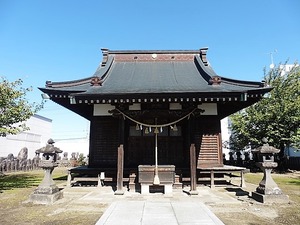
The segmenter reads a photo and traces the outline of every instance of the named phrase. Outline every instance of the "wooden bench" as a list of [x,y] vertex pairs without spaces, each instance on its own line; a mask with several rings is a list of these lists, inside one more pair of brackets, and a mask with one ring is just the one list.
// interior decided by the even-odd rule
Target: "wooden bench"
[[[219,178],[215,177],[215,174],[222,174],[228,177],[229,177],[229,182],[234,179],[239,179],[240,181],[240,187],[245,187],[244,174],[244,172],[246,169],[247,168],[232,166],[225,165],[221,167],[210,167],[198,168],[200,175],[198,179],[199,180],[210,180],[210,185],[212,189],[215,185],[215,181],[218,180],[224,180],[224,178]],[[201,174],[210,174],[210,177],[202,177],[201,179]],[[239,175],[236,175],[232,173],[239,173]]]
[[[75,167],[68,170],[67,187],[71,187],[74,183],[79,182],[96,182],[98,187],[103,186],[105,181],[106,182],[115,182],[115,176],[114,176],[116,173],[115,169],[109,168],[90,168],[86,166],[78,166],[80,167]],[[101,176],[102,173],[102,178]]]

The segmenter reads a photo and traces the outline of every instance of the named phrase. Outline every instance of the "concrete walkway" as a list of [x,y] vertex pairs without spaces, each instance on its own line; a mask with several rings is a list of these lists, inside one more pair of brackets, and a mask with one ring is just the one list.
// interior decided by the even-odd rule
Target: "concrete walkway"
[[184,189],[174,189],[172,194],[152,193],[143,195],[138,192],[133,192],[125,191],[123,195],[115,195],[112,186],[106,186],[102,187],[79,187],[65,188],[64,193],[64,198],[59,200],[54,204],[60,204],[60,210],[70,211],[71,209],[83,211],[99,212],[100,217],[95,225],[137,225],[157,225],[210,225],[223,224],[210,209],[218,205],[222,207],[231,206],[242,207],[243,203],[236,196],[235,188],[218,188],[212,189],[206,186],[201,186],[197,187],[198,195],[188,195],[190,189],[187,185]]
[[97,225],[219,225],[223,224],[203,203],[199,202],[194,202],[181,200],[179,201],[147,200],[137,201],[132,200],[128,201],[121,201],[113,202],[110,206],[105,212],[96,224]]

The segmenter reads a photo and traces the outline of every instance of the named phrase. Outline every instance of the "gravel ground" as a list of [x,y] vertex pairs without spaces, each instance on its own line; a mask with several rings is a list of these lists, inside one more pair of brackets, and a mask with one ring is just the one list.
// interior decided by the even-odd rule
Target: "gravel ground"
[[[3,225],[36,225],[49,224],[53,225],[58,224],[62,225],[87,224],[95,224],[104,212],[113,201],[128,200],[148,199],[152,200],[163,199],[167,201],[200,201],[206,204],[225,224],[232,225],[237,224],[241,225],[270,224],[278,225],[287,224],[300,224],[300,203],[290,198],[290,203],[286,204],[265,204],[259,203],[250,198],[249,195],[256,187],[255,185],[247,184],[247,188],[242,189],[236,186],[226,187],[217,187],[213,190],[206,186],[198,186],[199,195],[195,196],[189,196],[180,190],[175,190],[172,196],[167,196],[157,193],[144,196],[138,193],[133,193],[127,192],[122,196],[115,196],[110,186],[99,188],[91,186],[87,187],[78,187],[66,188],[66,181],[56,181],[59,187],[63,188],[64,197],[51,205],[36,205],[26,202],[29,196],[36,187],[26,188],[20,188],[2,191],[0,194],[0,224]],[[300,196],[300,188],[293,191],[293,195]],[[297,172],[296,177],[300,176]],[[188,190],[188,186],[184,189]]]

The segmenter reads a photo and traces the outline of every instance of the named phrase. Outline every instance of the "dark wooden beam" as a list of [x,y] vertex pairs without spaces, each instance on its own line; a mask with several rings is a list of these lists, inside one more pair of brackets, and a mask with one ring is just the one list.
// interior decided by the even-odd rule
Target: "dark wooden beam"
[[190,149],[190,164],[191,186],[190,194],[192,195],[196,195],[198,194],[197,189],[197,183],[196,166],[196,151],[195,144],[191,144]]
[[118,157],[117,174],[117,191],[116,189],[115,195],[122,195],[124,194],[123,187],[123,178],[124,162],[124,152],[123,145],[120,145],[118,148]]

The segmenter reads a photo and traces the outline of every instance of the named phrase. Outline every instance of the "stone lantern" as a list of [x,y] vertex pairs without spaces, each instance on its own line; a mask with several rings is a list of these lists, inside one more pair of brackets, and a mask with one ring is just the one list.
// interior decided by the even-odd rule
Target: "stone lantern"
[[253,150],[253,153],[256,154],[256,158],[260,161],[255,164],[259,167],[260,167],[264,174],[263,178],[256,189],[256,191],[252,193],[252,197],[256,200],[263,203],[286,202],[288,202],[288,196],[284,195],[281,190],[272,178],[271,173],[273,169],[277,167],[277,162],[274,162],[274,154],[280,152],[280,150],[275,148],[267,143],[266,138],[262,141],[264,142],[263,146],[261,146]]
[[55,201],[63,197],[63,194],[56,185],[52,178],[52,173],[54,169],[54,168],[58,166],[57,159],[58,153],[62,152],[63,151],[58,148],[53,146],[55,142],[51,139],[49,139],[45,147],[39,148],[41,149],[36,150],[36,153],[40,153],[42,154],[42,158],[39,163],[39,167],[40,167],[44,170],[45,174],[43,179],[41,183],[38,187],[30,196],[29,201],[38,204],[51,204]]

